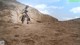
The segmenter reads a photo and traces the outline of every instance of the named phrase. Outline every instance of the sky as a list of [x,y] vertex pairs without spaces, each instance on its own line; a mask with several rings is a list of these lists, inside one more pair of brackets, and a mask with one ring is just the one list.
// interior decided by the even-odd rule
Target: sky
[[41,12],[45,14],[48,14],[58,19],[58,20],[62,20],[61,21],[73,19],[80,18],[80,0],[75,1],[77,0],[16,0],[22,3],[30,6],[35,8]]

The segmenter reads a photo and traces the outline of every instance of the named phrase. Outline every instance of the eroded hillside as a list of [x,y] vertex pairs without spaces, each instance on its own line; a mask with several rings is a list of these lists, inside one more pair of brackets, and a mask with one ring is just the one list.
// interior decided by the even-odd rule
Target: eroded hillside
[[76,21],[78,22],[74,21],[59,21],[55,18],[47,15],[45,14],[40,13],[39,11],[34,8],[33,8],[29,6],[27,10],[28,10],[28,14],[30,18],[31,19],[30,24],[22,24],[21,22],[21,18],[20,18],[22,15],[21,11],[22,13],[22,11],[25,7],[26,6],[20,3],[15,0],[0,0],[0,40],[1,40],[5,41],[5,45],[80,45],[80,32],[79,34],[80,30],[80,22]]

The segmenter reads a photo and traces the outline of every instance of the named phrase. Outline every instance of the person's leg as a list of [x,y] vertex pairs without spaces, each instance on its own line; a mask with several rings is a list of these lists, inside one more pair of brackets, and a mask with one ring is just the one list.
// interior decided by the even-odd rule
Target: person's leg
[[22,22],[23,23],[24,23],[25,17],[23,15],[21,20]]
[[30,18],[27,18],[27,24],[29,24],[30,20]]
[[28,24],[29,24],[28,20],[27,23]]

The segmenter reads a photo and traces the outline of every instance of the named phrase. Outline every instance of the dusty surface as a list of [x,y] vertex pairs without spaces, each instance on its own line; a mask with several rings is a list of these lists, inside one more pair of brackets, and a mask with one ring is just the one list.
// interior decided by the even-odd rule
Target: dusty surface
[[7,24],[9,25],[5,24],[5,26],[1,26],[0,29],[3,29],[1,30],[0,31],[0,38],[4,40],[5,40],[7,45],[80,45],[80,23],[78,24],[79,23],[72,24],[74,23],[67,23],[69,22],[65,23],[66,22],[62,23],[64,22],[59,23],[61,22],[57,23],[44,23],[30,24],[25,24],[27,25],[21,24]]
[[17,0],[0,0],[0,40],[4,40],[6,44],[4,45],[80,45],[80,19],[76,19],[68,21],[59,21],[55,18],[47,15],[45,14],[40,13],[39,11],[31,7],[30,7],[26,10],[28,10],[28,15],[30,16],[31,20],[30,24],[22,24],[20,18],[22,9],[24,9],[25,5],[22,4],[18,2],[15,1]]

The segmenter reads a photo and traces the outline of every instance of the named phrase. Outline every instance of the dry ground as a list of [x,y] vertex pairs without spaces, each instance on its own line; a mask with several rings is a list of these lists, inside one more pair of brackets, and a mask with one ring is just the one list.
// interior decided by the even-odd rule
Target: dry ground
[[34,23],[30,24],[25,24],[27,25],[21,24],[11,24],[13,23],[9,24],[11,23],[7,24],[9,23],[5,24],[7,23],[4,24],[3,23],[1,27],[0,25],[0,39],[5,40],[6,41],[6,45],[80,45],[80,32],[79,34],[80,30],[80,22],[74,22],[76,23],[70,22],[56,22],[54,23],[47,22],[43,23],[36,23],[32,24]]

